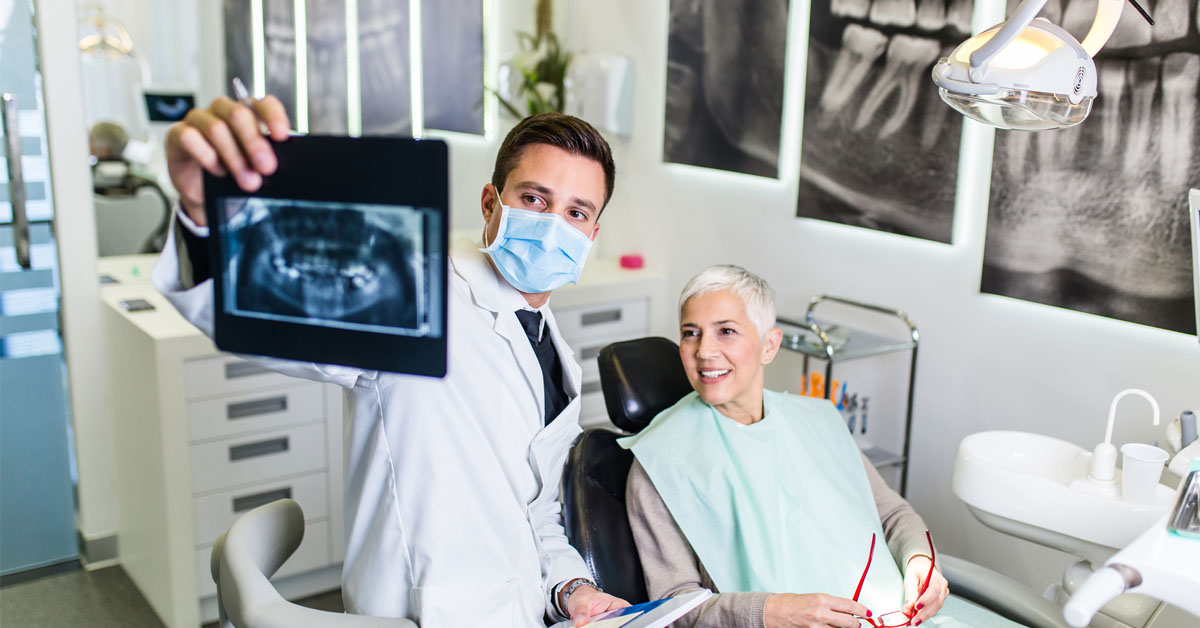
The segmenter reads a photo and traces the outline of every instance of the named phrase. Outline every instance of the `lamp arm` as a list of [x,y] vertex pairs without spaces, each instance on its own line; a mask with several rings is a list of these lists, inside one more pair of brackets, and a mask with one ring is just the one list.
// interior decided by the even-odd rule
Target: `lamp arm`
[[[981,73],[993,57],[1002,49],[1012,42],[1032,21],[1045,5],[1047,0],[1023,0],[1017,9],[1013,17],[1006,22],[995,35],[970,55],[970,73],[972,80],[976,80],[976,74]],[[1122,2],[1125,0],[1108,0]]]
[[1097,14],[1092,26],[1081,45],[1090,56],[1094,57],[1107,42],[1116,28],[1127,0],[1098,0]]

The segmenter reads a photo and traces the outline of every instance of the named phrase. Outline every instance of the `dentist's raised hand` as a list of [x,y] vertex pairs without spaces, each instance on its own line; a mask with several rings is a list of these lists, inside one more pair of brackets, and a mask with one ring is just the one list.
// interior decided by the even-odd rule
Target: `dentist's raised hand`
[[203,191],[202,170],[217,176],[233,176],[243,191],[252,192],[261,188],[263,175],[274,174],[278,164],[271,144],[260,129],[260,122],[266,127],[272,140],[283,141],[288,138],[290,124],[282,102],[269,95],[248,106],[223,96],[216,99],[205,109],[192,109],[182,121],[171,126],[166,141],[166,158],[171,181],[180,195],[181,203],[190,218],[198,225],[206,225]]
[[[916,626],[934,616],[942,607],[949,591],[947,581],[937,569],[930,570],[931,559],[923,554],[910,558],[905,570],[905,604],[903,610],[910,618],[910,625]],[[927,575],[929,580],[927,585],[924,581]]]

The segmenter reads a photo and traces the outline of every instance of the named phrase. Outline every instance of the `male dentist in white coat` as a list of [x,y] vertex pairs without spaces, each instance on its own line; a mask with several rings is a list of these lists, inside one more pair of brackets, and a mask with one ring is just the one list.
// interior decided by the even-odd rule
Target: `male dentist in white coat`
[[[589,124],[571,116],[548,114],[524,119],[507,136],[498,153],[492,181],[482,187],[483,247],[464,239],[451,248],[449,282],[448,374],[441,379],[295,362],[271,361],[273,368],[294,375],[344,386],[347,411],[345,512],[347,536],[342,595],[349,613],[411,618],[424,628],[525,627],[572,617],[581,626],[589,616],[628,604],[595,588],[585,563],[565,537],[558,495],[563,462],[578,433],[581,370],[547,306],[551,290],[576,279],[599,228],[597,219],[612,193],[615,172],[609,145]],[[154,271],[155,284],[195,325],[212,334],[212,289],[203,237],[207,237],[201,171],[234,177],[245,191],[255,191],[277,167],[274,151],[257,125],[264,123],[272,140],[286,141],[289,123],[280,102],[270,95],[247,106],[222,97],[172,127],[166,145],[170,176],[182,199],[172,237]]]

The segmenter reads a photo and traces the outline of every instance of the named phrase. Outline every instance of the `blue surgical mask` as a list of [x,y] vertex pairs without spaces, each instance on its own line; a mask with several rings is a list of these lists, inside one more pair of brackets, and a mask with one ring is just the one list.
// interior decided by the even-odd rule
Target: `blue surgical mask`
[[489,255],[502,275],[513,286],[524,293],[540,293],[552,291],[568,283],[577,283],[593,241],[557,214],[516,209],[501,204],[501,216],[496,237],[492,243],[481,250]]

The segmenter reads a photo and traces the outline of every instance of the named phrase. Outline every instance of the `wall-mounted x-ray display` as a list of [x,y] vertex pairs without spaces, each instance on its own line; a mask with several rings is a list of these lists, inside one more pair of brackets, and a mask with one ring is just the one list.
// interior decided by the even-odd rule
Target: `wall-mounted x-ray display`
[[279,98],[293,123],[297,124],[297,78],[296,63],[297,59],[295,9],[294,0],[262,0],[262,14],[264,38],[263,48],[265,57],[264,72],[265,93],[272,94]]
[[919,0],[907,2],[884,0],[812,0],[811,9],[797,216],[831,221],[947,243],[951,242],[962,117],[942,102],[929,77],[933,63],[969,35],[973,0]]
[[782,114],[788,9],[788,0],[671,0],[669,29],[664,146],[664,161],[777,178]]
[[424,127],[429,128],[479,134],[484,132],[483,104],[484,100],[483,13],[483,0],[439,0],[422,2],[423,93]]
[[[996,133],[981,291],[1188,333],[1196,333],[1187,202],[1188,190],[1200,181],[1200,38],[1197,0],[1160,1],[1152,7],[1156,24],[1152,27],[1130,11],[1122,18],[1115,33],[1096,59],[1100,93],[1086,122],[1068,129],[1035,132],[1000,131]],[[1047,17],[1078,37],[1087,34],[1096,6],[1074,1]]]
[[281,100],[295,128],[302,132],[335,134],[407,136],[426,128],[481,134],[484,129],[484,59],[483,0],[443,0],[422,2],[420,24],[421,52],[414,57],[411,47],[414,38],[413,5],[407,0],[224,0],[227,80],[238,77],[258,96],[273,94]]
[[413,129],[412,110],[410,36],[410,9],[408,0],[360,0],[358,18],[362,135],[411,135]]
[[214,236],[209,239],[210,259],[214,260],[214,339],[221,350],[321,363],[438,376],[445,374],[447,317],[448,161],[445,143],[434,140],[305,136],[275,144],[280,166],[254,195],[248,195],[227,177],[205,176],[206,211]]
[[309,133],[345,134],[348,129],[347,61],[346,57],[347,33],[345,16],[346,0],[307,0],[306,22],[307,110],[307,127]]

